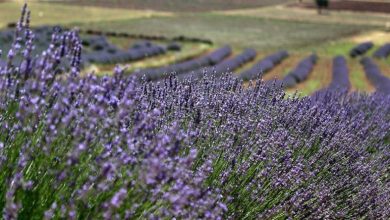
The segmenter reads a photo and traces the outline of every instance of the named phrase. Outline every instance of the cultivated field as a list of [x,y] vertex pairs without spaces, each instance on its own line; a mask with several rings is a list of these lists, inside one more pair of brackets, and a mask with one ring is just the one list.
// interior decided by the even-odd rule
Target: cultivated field
[[[166,4],[156,0],[114,1],[91,0],[69,1],[31,1],[28,6],[18,1],[0,1],[0,201],[1,219],[274,219],[390,219],[390,213],[390,35],[390,15],[377,12],[387,6],[385,2],[368,4],[370,11],[358,9],[365,1],[337,1],[337,11],[331,10],[320,15],[307,1],[229,0],[192,1],[174,0]],[[375,11],[373,4],[383,5]]]
[[[294,2],[290,0],[260,0],[262,1],[254,0],[256,1],[250,0],[193,0],[189,1],[177,0],[164,1],[154,0],[134,0],[130,1],[126,0],[115,0],[111,1],[101,0],[60,0],[55,2],[63,4],[75,5],[88,6],[97,6],[113,8],[119,8],[142,9],[161,11],[178,12],[204,12],[216,10],[225,10],[239,8],[243,8],[262,7],[271,5],[275,5],[290,2]],[[51,2],[46,0],[39,0],[39,2]]]
[[[159,12],[139,10],[108,9],[97,7],[82,7],[67,5],[61,5],[33,2],[30,7],[32,12],[31,18],[35,20],[34,25],[53,24],[70,24],[79,22],[82,23],[87,22],[113,21],[113,20],[130,19],[155,16],[169,16],[170,13]],[[4,27],[8,23],[17,21],[18,19],[21,3],[13,1],[8,1],[1,3],[0,12],[0,27]]]
[[[181,51],[175,52],[169,52],[163,55],[131,63],[129,72],[142,68],[162,66],[196,57],[221,45],[228,44],[232,46],[234,55],[246,48],[253,48],[259,51],[255,59],[238,68],[237,72],[243,71],[249,68],[263,57],[280,49],[288,50],[292,55],[278,66],[263,76],[268,80],[284,77],[297,63],[299,59],[314,51],[319,55],[319,60],[307,81],[287,90],[292,93],[297,89],[303,94],[310,94],[319,89],[326,86],[331,77],[330,71],[333,57],[337,55],[348,55],[350,49],[360,42],[373,41],[375,45],[370,54],[387,41],[389,34],[385,32],[387,23],[390,19],[390,15],[374,13],[365,13],[363,17],[360,13],[348,11],[333,11],[327,15],[318,15],[316,11],[294,6],[294,2],[280,5],[275,2],[263,2],[259,5],[253,1],[251,9],[245,9],[247,2],[233,2],[224,4],[223,8],[219,7],[215,12],[211,10],[211,4],[208,12],[186,13],[176,13],[189,6],[183,3],[176,7],[177,11],[163,12],[138,10],[150,6],[155,5],[151,9],[163,11],[167,8],[152,1],[134,2],[130,5],[125,2],[117,1],[112,8],[100,7],[103,2],[94,1],[95,6],[84,7],[92,1],[86,1],[75,4],[69,1],[66,5],[34,2],[30,5],[33,11],[32,16],[36,25],[43,24],[61,24],[70,27],[76,26],[82,30],[100,30],[108,32],[124,32],[131,35],[162,36],[172,39],[181,35],[211,40],[215,45],[191,43],[184,43]],[[347,58],[350,69],[351,89],[355,90],[373,92],[373,86],[367,81],[358,59]],[[2,18],[3,26],[15,19],[20,4],[9,2],[2,4]],[[124,49],[138,40],[135,38],[120,38],[114,36],[108,39]],[[114,65],[92,65],[87,70],[94,70],[101,74],[106,74]],[[77,15],[70,18],[60,17],[71,11]],[[378,65],[387,67],[388,61],[378,61]],[[383,67],[383,74],[388,75],[388,69]],[[127,5],[121,9],[116,9],[118,5]],[[66,13],[50,13],[50,11],[61,11]],[[125,7],[138,9],[129,11]],[[242,9],[235,9],[239,3]],[[85,6],[79,8],[79,3]],[[222,6],[216,1],[215,5]],[[199,6],[206,5],[194,3]],[[252,8],[256,6],[261,8]]]

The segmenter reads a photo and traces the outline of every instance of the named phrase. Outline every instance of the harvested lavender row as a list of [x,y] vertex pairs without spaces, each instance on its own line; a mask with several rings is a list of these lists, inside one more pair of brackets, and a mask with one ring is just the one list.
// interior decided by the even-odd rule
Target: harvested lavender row
[[258,78],[269,71],[289,56],[287,51],[282,50],[268,56],[263,59],[257,63],[253,65],[253,67],[239,74],[239,78],[245,81]]
[[279,87],[290,88],[303,81],[308,77],[317,61],[318,58],[316,54],[313,54],[309,56],[300,61],[296,67],[286,75],[283,79],[279,80],[270,80],[266,83],[269,85],[274,85]]
[[[250,88],[244,88],[239,79],[226,75],[216,80],[207,76],[203,80],[191,83],[179,81],[171,76],[162,83],[147,83],[125,75],[118,66],[112,76],[99,77],[92,75],[82,77],[79,71],[81,44],[76,32],[55,33],[49,47],[40,57],[41,62],[34,62],[31,52],[34,47],[28,26],[29,14],[24,6],[12,48],[8,53],[6,66],[0,68],[0,206],[3,219],[248,219],[389,219],[390,185],[389,179],[390,97],[377,93],[370,96],[355,94],[348,96],[344,94],[331,96],[324,102],[313,102],[308,98],[287,97],[282,90],[265,86],[259,80]],[[64,57],[71,63],[71,72],[62,72],[57,68]],[[12,60],[18,54],[23,54],[23,59],[18,66]],[[19,39],[24,36],[27,40],[22,46]]]
[[376,50],[374,54],[372,55],[376,58],[383,59],[387,58],[390,54],[390,43],[386,43],[388,44],[384,44],[383,46]]
[[231,54],[232,50],[230,46],[226,45],[213,51],[210,53],[204,56],[190,60],[174,64],[164,67],[155,68],[147,69],[142,69],[133,73],[140,77],[145,76],[146,80],[157,80],[166,77],[168,74],[173,73],[179,74],[203,67],[207,66],[214,65],[220,62]]
[[358,56],[363,55],[373,47],[374,45],[373,43],[369,41],[370,42],[364,42],[359,44],[353,48],[352,48],[350,52],[350,56],[353,58]]
[[376,91],[385,94],[390,94],[390,78],[387,77],[382,74],[379,68],[374,62],[372,59],[366,57],[361,60],[361,64],[363,65],[366,76],[371,83],[373,84],[376,89]]
[[232,72],[241,66],[248,62],[256,58],[257,53],[254,49],[250,49],[250,48],[245,50],[240,54],[231,58],[225,60],[213,66],[198,69],[184,74],[178,75],[179,80],[180,79],[197,80],[200,78],[205,74],[213,75],[215,77],[219,77],[223,74],[228,72]]

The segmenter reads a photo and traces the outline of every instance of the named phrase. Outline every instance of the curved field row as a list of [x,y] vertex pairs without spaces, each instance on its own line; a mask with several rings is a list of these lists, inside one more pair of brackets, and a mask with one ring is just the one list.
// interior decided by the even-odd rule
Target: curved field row
[[[150,68],[164,72],[163,74],[175,71],[173,67],[182,62],[186,63],[191,62],[200,55],[212,50],[211,45],[185,43],[187,44],[181,44],[182,50],[173,52],[168,51],[155,57],[147,57],[139,61],[131,61],[133,59],[121,58],[118,53],[115,60],[122,59],[124,65],[129,65],[128,72],[138,71],[145,68]],[[275,55],[275,51],[259,52],[258,56],[252,60],[252,58],[240,63],[239,65],[234,65],[235,73],[256,72],[256,68],[261,68],[257,71],[265,71],[263,78],[266,81],[277,79],[281,80],[287,73],[293,69],[303,57],[304,53],[298,50],[297,52],[292,51],[292,55],[284,60],[285,56],[278,58],[275,64],[269,65],[269,62],[263,62]],[[285,89],[290,93],[297,90],[307,95],[325,87],[331,82],[331,74],[332,58],[325,53],[321,52],[318,62],[305,80],[290,88]],[[100,36],[91,38],[86,35],[86,47],[87,56],[91,52],[95,53],[101,49],[116,52],[125,50],[143,42],[139,42],[121,37],[110,36],[105,39]],[[351,91],[360,91],[373,92],[375,88],[365,75],[363,69],[357,59],[347,58],[348,69],[350,70]],[[381,50],[384,58],[389,55],[386,43],[379,44],[375,43],[373,47],[371,43],[360,51],[359,47],[363,45],[349,43],[340,48],[338,52],[357,50],[353,57],[358,56],[365,53],[369,56],[373,56]],[[100,61],[86,69],[86,72],[93,70],[99,74],[105,74],[101,72],[110,70],[114,65],[110,61],[96,60]],[[383,71],[383,75],[389,75],[389,65],[386,59],[381,60],[376,60]],[[112,59],[110,53],[104,53],[102,59]],[[168,42],[154,41],[151,45],[165,44]],[[332,51],[339,47],[337,45],[333,45]],[[233,54],[237,54],[243,50],[236,50]],[[161,66],[168,66],[165,70]],[[209,71],[213,71],[213,68],[208,68]],[[184,73],[191,69],[183,70]],[[223,68],[229,71],[230,68]],[[138,50],[140,47],[134,48]]]
[[144,77],[148,80],[158,80],[162,78],[168,74],[174,73],[179,74],[184,74],[190,71],[192,71],[209,66],[215,65],[219,63],[227,57],[231,55],[232,50],[230,46],[225,46],[215,50],[210,53],[204,55],[190,60],[181,61],[174,64],[157,68],[150,68],[142,69],[133,73],[140,77]]
[[[294,92],[297,90],[302,93],[307,95],[326,87],[332,82],[332,71],[333,61],[331,57],[323,56],[319,56],[318,62],[305,80],[293,87],[285,90],[288,92]],[[346,57],[346,63],[349,71],[350,91],[360,91],[371,92],[375,91],[375,88],[365,75],[364,70],[357,59]],[[277,79],[281,79],[284,77],[298,64],[301,59],[305,57],[302,53],[297,54],[293,54],[287,59],[265,74],[262,78],[266,81]],[[269,53],[266,54],[262,53],[254,60],[234,72],[237,74],[240,72],[250,69],[254,65],[269,55]],[[389,65],[385,60],[375,60],[385,76],[390,76]]]

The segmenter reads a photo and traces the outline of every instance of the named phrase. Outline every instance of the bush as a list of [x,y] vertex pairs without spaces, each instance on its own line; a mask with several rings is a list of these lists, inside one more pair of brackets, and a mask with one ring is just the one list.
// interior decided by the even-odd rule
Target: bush
[[317,5],[318,11],[321,15],[322,12],[322,9],[324,9],[328,8],[329,4],[329,0],[315,0],[316,5]]
[[316,4],[318,8],[327,8],[329,5],[329,0],[315,0]]

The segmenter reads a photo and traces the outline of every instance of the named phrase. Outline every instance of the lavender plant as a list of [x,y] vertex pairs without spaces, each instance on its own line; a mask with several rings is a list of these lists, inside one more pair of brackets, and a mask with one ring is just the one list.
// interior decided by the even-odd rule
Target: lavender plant
[[[28,27],[29,14],[24,6],[12,49],[8,52],[7,65],[0,68],[0,200],[3,219],[130,219],[137,218],[160,219],[178,218],[189,219],[326,219],[348,218],[388,219],[390,215],[389,142],[390,132],[390,97],[379,93],[371,95],[358,94],[327,96],[319,102],[309,98],[286,97],[282,90],[263,85],[261,81],[254,82],[247,88],[242,87],[240,80],[227,74],[219,78],[205,77],[196,82],[179,81],[173,75],[159,83],[149,83],[123,74],[123,68],[115,68],[113,76],[98,77],[91,74],[85,77],[80,76],[79,67],[82,48],[76,32],[54,33],[50,47],[38,57],[31,57],[29,51],[34,48],[32,39],[24,48],[19,43],[21,37],[34,38]],[[70,71],[64,71],[60,66],[62,59],[68,59],[72,67]],[[24,60],[17,66],[12,60],[16,53],[24,53]]]
[[288,52],[284,50],[282,50],[267,56],[252,66],[251,68],[244,71],[240,73],[238,77],[242,79],[243,80],[251,80],[259,78],[263,75],[268,72],[280,63],[289,56]]
[[362,43],[361,43],[357,45],[350,50],[349,54],[351,58],[355,58],[355,57],[363,55],[369,51],[374,45],[373,42],[369,41],[367,41]]

